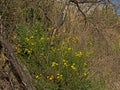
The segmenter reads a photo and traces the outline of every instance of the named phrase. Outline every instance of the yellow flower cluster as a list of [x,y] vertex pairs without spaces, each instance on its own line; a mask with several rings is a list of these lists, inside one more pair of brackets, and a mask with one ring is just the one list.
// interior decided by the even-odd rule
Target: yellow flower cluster
[[79,38],[76,36],[73,37],[73,42],[76,43],[78,42]]
[[47,80],[48,78],[51,82],[54,78],[54,76],[52,74],[51,76],[47,76]]
[[63,60],[63,65],[66,67],[70,66],[68,65],[68,61],[64,59]]
[[52,66],[51,64],[52,67],[58,66],[58,63],[56,62],[52,62]]
[[[34,39],[34,36],[33,35],[29,37],[27,37],[24,39],[28,42],[33,46],[36,44],[32,42],[29,40]],[[30,41],[31,42],[29,42],[29,41]]]
[[62,79],[63,75],[58,73],[57,75],[57,79]]
[[87,65],[87,63],[84,63],[85,68]]
[[31,40],[27,37],[25,38],[27,42],[28,41]]
[[40,43],[41,42],[49,41],[51,39],[48,37],[44,38],[46,37],[41,37],[40,39]]
[[14,46],[16,50],[17,53],[20,53],[21,52],[20,45],[19,43],[18,45],[16,45]]
[[55,79],[62,80],[63,76],[62,74],[58,73],[58,74],[54,76],[55,75],[49,75],[48,74],[47,79],[51,81]]
[[94,42],[92,41],[88,41],[88,45],[91,46],[95,45],[94,44]]
[[73,49],[71,48],[66,49],[69,51],[70,51]]
[[76,53],[75,54],[76,57],[81,57],[83,55],[82,52],[78,52]]
[[85,76],[87,76],[87,73],[82,74]]
[[31,37],[30,35],[30,39],[34,39],[34,38],[33,34]]
[[32,50],[25,48],[25,51],[23,52],[27,52],[29,54],[33,53],[32,52]]
[[74,62],[71,66],[71,67],[73,70],[77,70],[75,66],[75,64]]
[[35,76],[36,79],[40,79],[42,76],[42,74],[38,75]]
[[30,39],[34,39],[34,36],[32,34],[30,37],[26,37],[25,39],[26,41],[30,41]]
[[[83,72],[84,70],[83,76],[87,76],[88,74],[89,73],[87,68],[85,66],[83,69]],[[85,63],[84,63],[84,66],[88,65]]]
[[38,77],[40,76],[36,75],[36,79],[40,78]]

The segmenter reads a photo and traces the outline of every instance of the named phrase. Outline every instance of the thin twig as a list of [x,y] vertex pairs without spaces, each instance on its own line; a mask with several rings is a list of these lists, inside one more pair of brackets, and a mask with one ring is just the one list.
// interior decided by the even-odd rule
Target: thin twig
[[56,26],[54,27],[53,32],[51,38],[51,39],[50,45],[52,46],[53,45],[54,37],[56,33],[63,24],[65,20],[67,14],[67,10],[69,5],[69,1],[66,1],[64,6],[63,7],[61,15]]

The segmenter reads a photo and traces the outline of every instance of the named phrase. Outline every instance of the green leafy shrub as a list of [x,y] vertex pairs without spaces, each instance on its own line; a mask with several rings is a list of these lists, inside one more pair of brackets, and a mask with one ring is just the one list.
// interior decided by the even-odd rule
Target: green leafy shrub
[[[90,79],[88,78],[89,74],[87,67],[88,62],[87,58],[88,59],[91,54],[86,53],[88,52],[78,50],[76,47],[78,39],[78,37],[76,36],[72,38],[74,39],[69,39],[66,35],[66,38],[60,41],[58,45],[57,41],[51,48],[50,43],[50,39],[52,39],[48,36],[48,32],[43,29],[43,25],[42,24],[37,22],[31,27],[30,27],[26,25],[17,25],[17,35],[13,37],[15,38],[17,42],[15,46],[17,55],[19,56],[26,65],[28,68],[34,80],[34,84],[35,84],[37,90],[88,90],[92,87],[92,83]],[[56,38],[57,38],[57,36],[53,37]]]

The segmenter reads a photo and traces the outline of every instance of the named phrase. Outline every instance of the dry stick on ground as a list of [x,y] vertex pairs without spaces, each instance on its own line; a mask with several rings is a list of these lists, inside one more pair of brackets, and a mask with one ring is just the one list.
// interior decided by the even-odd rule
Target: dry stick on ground
[[18,64],[16,55],[14,54],[14,50],[7,40],[3,40],[2,36],[1,38],[0,36],[0,43],[2,44],[3,48],[7,49],[6,55],[9,61],[15,70],[15,74],[16,72],[17,74],[20,79],[22,84],[24,85],[25,89],[26,90],[34,90],[34,88],[31,83],[30,79],[26,76],[22,69],[22,67]]

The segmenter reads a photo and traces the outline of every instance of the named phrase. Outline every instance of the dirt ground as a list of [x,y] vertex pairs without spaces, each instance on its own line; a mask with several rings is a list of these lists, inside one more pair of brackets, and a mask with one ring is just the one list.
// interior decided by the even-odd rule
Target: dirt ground
[[[1,53],[0,56],[0,90],[23,90],[22,85],[18,82],[17,78],[12,71],[13,70],[9,63],[6,64],[6,66],[5,63],[5,59],[7,59],[4,54]],[[4,68],[4,64],[5,66],[5,67]]]

